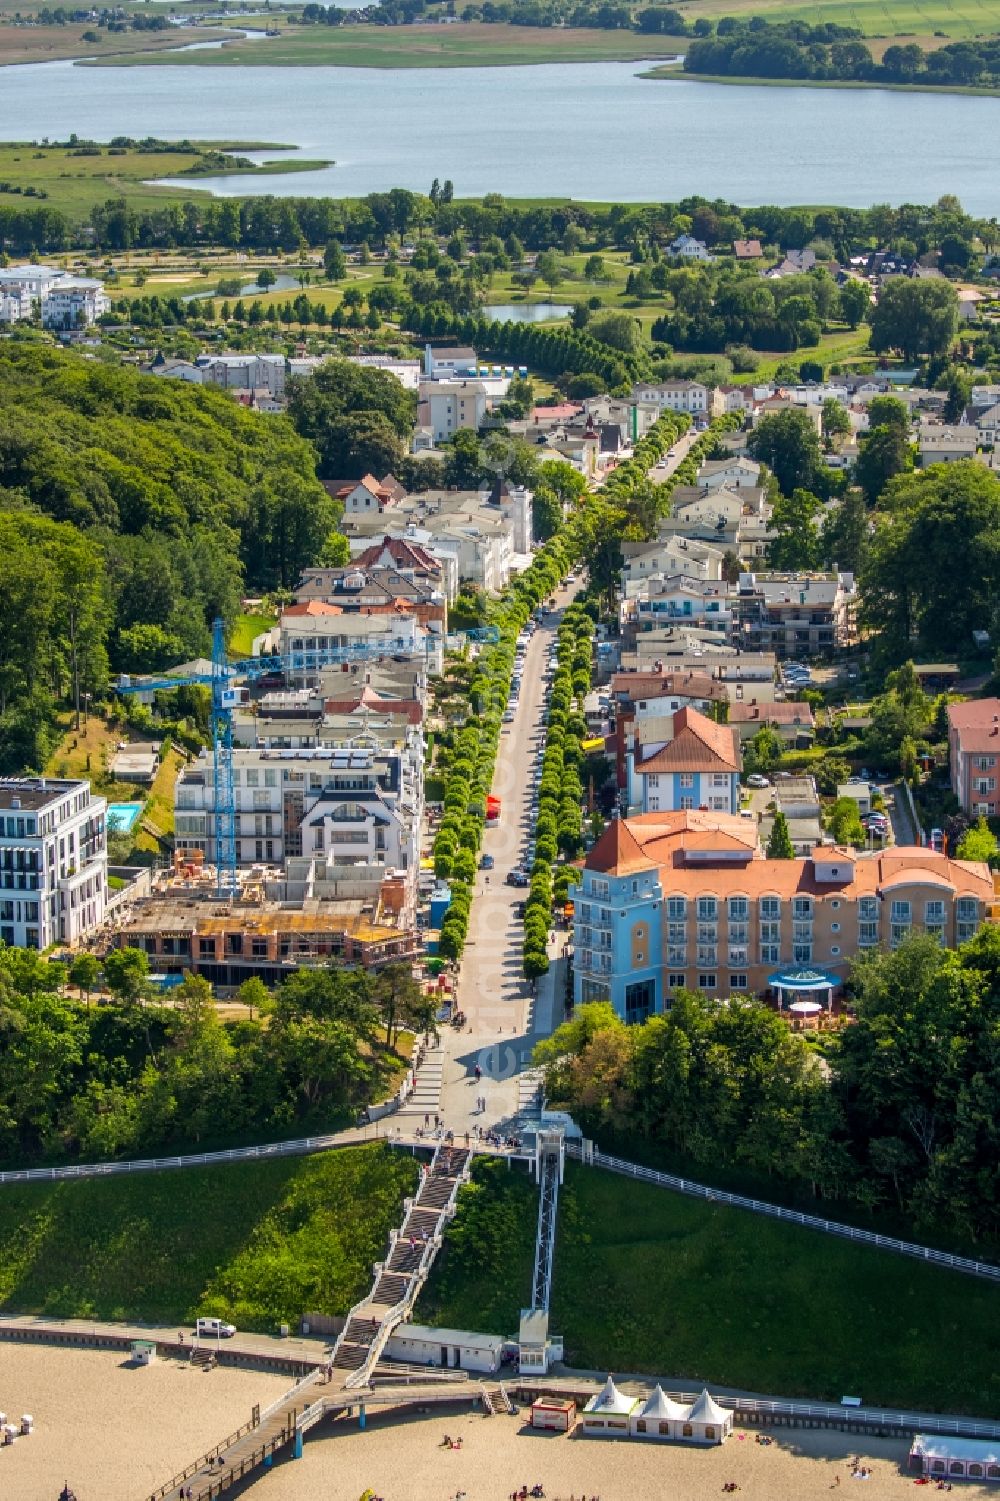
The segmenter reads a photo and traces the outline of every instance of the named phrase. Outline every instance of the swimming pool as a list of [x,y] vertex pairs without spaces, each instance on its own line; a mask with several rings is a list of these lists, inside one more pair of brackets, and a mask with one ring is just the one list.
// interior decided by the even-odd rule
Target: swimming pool
[[112,803],[108,805],[107,820],[109,832],[117,834],[130,833],[142,813],[143,805],[140,801],[127,803]]

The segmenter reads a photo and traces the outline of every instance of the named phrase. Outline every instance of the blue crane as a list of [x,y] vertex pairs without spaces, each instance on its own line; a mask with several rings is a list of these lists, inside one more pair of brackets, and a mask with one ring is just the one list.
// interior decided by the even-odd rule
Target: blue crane
[[[437,643],[431,638],[417,647],[408,638],[380,635],[358,642],[318,649],[299,650],[286,654],[231,660],[226,655],[224,622],[217,618],[213,623],[213,646],[210,672],[151,677],[135,681],[128,675],[120,676],[116,691],[125,694],[171,691],[187,686],[205,686],[211,691],[210,726],[213,754],[213,790],[215,817],[214,857],[219,895],[232,896],[238,891],[236,849],[236,821],[233,767],[233,710],[249,702],[249,690],[243,685],[271,674],[289,675],[338,664],[426,654]],[[495,625],[463,633],[469,640],[498,642],[500,633]]]

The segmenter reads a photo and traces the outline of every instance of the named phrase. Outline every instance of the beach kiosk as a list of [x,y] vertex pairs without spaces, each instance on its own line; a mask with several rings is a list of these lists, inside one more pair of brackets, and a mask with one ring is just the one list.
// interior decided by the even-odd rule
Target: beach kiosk
[[149,1366],[156,1360],[156,1343],[149,1341],[137,1339],[130,1342],[130,1358],[132,1363],[137,1366]]
[[658,1384],[648,1399],[632,1413],[630,1420],[630,1432],[633,1437],[662,1441],[673,1441],[680,1438],[682,1425],[688,1421],[690,1407],[677,1402],[666,1395]]
[[583,1432],[587,1435],[596,1436],[627,1437],[629,1433],[629,1422],[631,1414],[640,1404],[640,1399],[628,1396],[619,1391],[610,1373],[602,1390],[587,1402],[581,1419]]
[[732,1434],[733,1416],[732,1412],[719,1406],[705,1388],[690,1410],[678,1436],[685,1442],[704,1445],[719,1444]]
[[552,1397],[540,1397],[533,1402],[531,1409],[531,1425],[532,1429],[568,1433],[575,1427],[577,1416],[576,1404],[571,1399],[563,1400]]

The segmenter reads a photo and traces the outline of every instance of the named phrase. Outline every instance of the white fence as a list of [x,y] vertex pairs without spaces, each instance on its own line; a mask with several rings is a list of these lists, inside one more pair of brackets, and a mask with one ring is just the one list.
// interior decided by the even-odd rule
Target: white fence
[[[900,1254],[935,1265],[1000,1283],[1000,1266],[949,1253],[756,1199],[734,1194],[635,1164],[595,1149],[592,1160],[594,1165],[686,1195],[768,1216],[782,1221]],[[579,1156],[577,1143],[567,1142],[567,1152]]]

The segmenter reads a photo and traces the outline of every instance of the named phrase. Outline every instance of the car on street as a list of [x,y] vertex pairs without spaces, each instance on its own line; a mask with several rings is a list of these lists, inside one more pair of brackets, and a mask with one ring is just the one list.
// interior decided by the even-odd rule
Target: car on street
[[484,853],[481,857],[480,862],[480,868],[484,870],[492,870],[495,865],[495,860],[493,855]]
[[771,785],[770,780],[766,775],[759,773],[751,773],[746,779],[748,786],[759,789],[766,788]]

